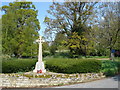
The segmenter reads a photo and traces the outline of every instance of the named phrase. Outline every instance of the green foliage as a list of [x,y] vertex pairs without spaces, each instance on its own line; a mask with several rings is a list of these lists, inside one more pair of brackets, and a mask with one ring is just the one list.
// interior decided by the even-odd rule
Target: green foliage
[[120,62],[111,61],[105,60],[107,61],[102,61],[102,70],[101,71],[107,76],[112,76],[118,74],[118,70],[120,70],[120,65],[119,67],[120,63]]
[[37,18],[37,11],[32,3],[33,2],[12,2],[14,3],[9,3],[9,6],[3,6],[2,9],[5,13],[6,14],[2,15],[2,45],[3,49],[2,50],[4,54],[13,55],[17,56],[15,57],[30,56],[32,57],[37,54],[36,51],[37,50],[36,47],[37,47],[36,43],[33,42],[38,38],[39,33],[38,35],[39,28],[40,30],[39,22]]
[[86,58],[102,58],[100,59],[105,58],[110,58],[107,56],[86,56]]
[[56,34],[54,42],[53,40],[52,43],[49,47],[48,45],[49,49],[49,50],[51,54],[51,55],[55,55],[57,49],[58,52],[61,52],[67,49],[67,46],[63,45],[66,43],[62,43],[68,38],[65,36],[66,35],[61,32],[60,32]]
[[46,32],[49,31],[47,32],[51,31],[48,29],[52,28],[53,32],[56,31],[62,31],[66,33],[67,35],[71,33],[72,32],[79,32],[77,33],[81,34],[81,32],[85,30],[85,27],[83,26],[86,26],[85,23],[86,22],[88,18],[92,13],[93,8],[96,3],[92,3],[80,2],[72,2],[56,3],[54,2],[49,8],[49,10],[47,12],[53,16],[54,18],[45,17],[45,20],[44,21],[48,27],[47,26]]
[[[85,36],[88,35],[89,29],[89,27],[87,25],[88,22],[87,22],[89,18],[92,14],[92,9],[93,11],[94,6],[96,3],[77,2],[70,2],[56,3],[54,2],[49,8],[48,13],[54,17],[51,18],[47,17],[46,16],[44,21],[47,27],[45,31],[46,35],[47,33],[49,37],[53,36],[51,34],[56,32],[60,32],[56,34],[62,33],[61,32],[65,34],[68,40],[64,40],[67,42],[68,49],[70,50],[71,55],[75,55],[79,53],[80,54],[81,54],[80,52],[88,53],[85,51],[87,50],[89,46],[87,38],[90,38]],[[64,37],[62,37],[58,40],[57,38],[58,42],[56,43],[59,43],[59,40],[60,40]],[[51,29],[52,27],[52,31]],[[61,48],[60,46],[59,48]]]
[[[119,5],[118,4],[118,2],[113,2],[115,3],[103,3],[99,6],[104,8],[98,8],[98,10],[96,14],[98,17],[98,19],[96,20],[99,20],[94,23],[96,24],[93,24],[91,32],[90,32],[92,39],[95,43],[94,46],[96,47],[94,47],[99,55],[104,55],[106,54],[110,56],[111,49],[115,49],[119,50],[120,44],[120,20],[119,22],[120,18],[120,12],[118,12],[119,10],[119,8],[115,6]],[[96,22],[99,23],[97,26]],[[105,12],[107,13],[102,13]],[[99,19],[100,18],[102,19]]]
[[48,42],[43,42],[42,45],[42,49],[43,53],[44,51],[48,51],[49,49],[49,47]]
[[88,45],[88,41],[90,43],[87,38],[83,35],[80,36],[77,32],[73,32],[71,36],[68,37],[70,38],[66,41],[66,45],[69,47],[70,51],[71,57],[76,57],[77,56],[78,57],[80,55],[87,55],[88,49],[91,47],[89,46]]
[[49,47],[48,42],[43,42],[42,45],[42,50],[43,54],[42,52],[43,57],[50,56],[50,51],[49,53],[50,45]]
[[57,58],[70,58],[70,56],[68,52],[56,52],[54,56],[52,57]]
[[50,51],[51,55],[54,55],[57,49],[56,44],[55,46],[54,44],[50,46]]
[[27,59],[14,59],[10,60],[3,60],[2,63],[2,73],[11,73],[22,72],[26,72],[32,70],[33,70],[33,69],[35,66],[35,64],[37,60]]
[[45,64],[46,64],[46,69],[47,69],[54,72],[63,73],[88,73],[99,72],[101,68],[101,61],[99,61],[91,59],[69,59],[62,58],[58,59],[53,59],[47,60]]
[[64,33],[60,32],[56,34],[55,39],[53,43],[56,47],[59,52],[63,51],[61,50],[66,50],[67,48],[64,44],[63,42],[67,40],[67,37]]
[[120,57],[115,57],[115,61],[116,61],[120,62]]
[[46,52],[48,51],[42,53],[43,57],[51,56],[50,52]]

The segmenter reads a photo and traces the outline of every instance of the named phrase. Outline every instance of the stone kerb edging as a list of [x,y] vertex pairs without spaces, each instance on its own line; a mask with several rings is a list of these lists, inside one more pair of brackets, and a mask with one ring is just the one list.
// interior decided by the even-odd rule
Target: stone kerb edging
[[18,74],[0,74],[1,80],[2,80],[2,84],[0,84],[1,85],[0,87],[4,88],[11,87],[44,87],[53,86],[57,86],[69,84],[79,83],[82,82],[86,82],[96,80],[101,79],[105,77],[103,74],[104,73],[88,73],[86,74],[50,74],[36,75],[34,76],[30,74],[20,74],[22,75]]

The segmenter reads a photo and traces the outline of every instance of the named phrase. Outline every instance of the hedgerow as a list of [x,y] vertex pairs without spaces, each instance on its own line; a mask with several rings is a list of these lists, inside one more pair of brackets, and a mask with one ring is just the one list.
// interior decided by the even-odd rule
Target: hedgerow
[[97,60],[89,59],[50,59],[52,60],[47,60],[46,63],[46,69],[47,69],[54,72],[61,73],[70,73],[68,74],[75,73],[87,73],[100,72],[101,66],[102,65],[101,61]]
[[2,63],[2,72],[5,73],[11,73],[22,72],[26,72],[32,70],[33,70],[33,69],[35,66],[35,64],[37,60],[27,59],[19,59],[21,60],[18,59],[16,60],[3,60]]

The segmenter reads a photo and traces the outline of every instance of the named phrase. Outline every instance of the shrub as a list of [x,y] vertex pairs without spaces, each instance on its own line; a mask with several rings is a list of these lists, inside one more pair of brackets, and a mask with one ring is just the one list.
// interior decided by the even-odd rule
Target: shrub
[[68,52],[56,52],[55,55],[52,56],[55,58],[69,58],[69,56]]
[[117,67],[118,65],[118,72],[120,75],[120,63],[119,61]]
[[43,52],[43,57],[45,57],[50,56],[50,52]]
[[110,61],[107,60],[106,61],[102,61],[102,70],[101,71],[107,76],[112,76],[118,73],[119,68],[118,68],[119,66],[119,62],[112,61],[108,60]]
[[56,45],[52,45],[50,48],[50,52],[52,56],[53,55],[55,54],[57,49]]
[[47,60],[46,63],[46,69],[47,69],[54,72],[61,73],[70,73],[68,74],[73,73],[88,73],[99,72],[101,68],[101,61],[89,59],[50,59],[52,60]]
[[25,59],[19,59],[21,60],[18,59],[16,60],[11,60],[5,61],[7,60],[3,61],[2,62],[2,72],[5,73],[13,73],[20,72],[24,72],[32,70],[35,66],[35,64],[37,60]]

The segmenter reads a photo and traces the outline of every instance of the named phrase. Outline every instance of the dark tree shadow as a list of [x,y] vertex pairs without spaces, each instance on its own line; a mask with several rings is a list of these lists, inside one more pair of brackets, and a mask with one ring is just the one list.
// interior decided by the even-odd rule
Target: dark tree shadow
[[115,81],[119,81],[120,83],[120,75],[118,75],[111,78],[115,80]]

